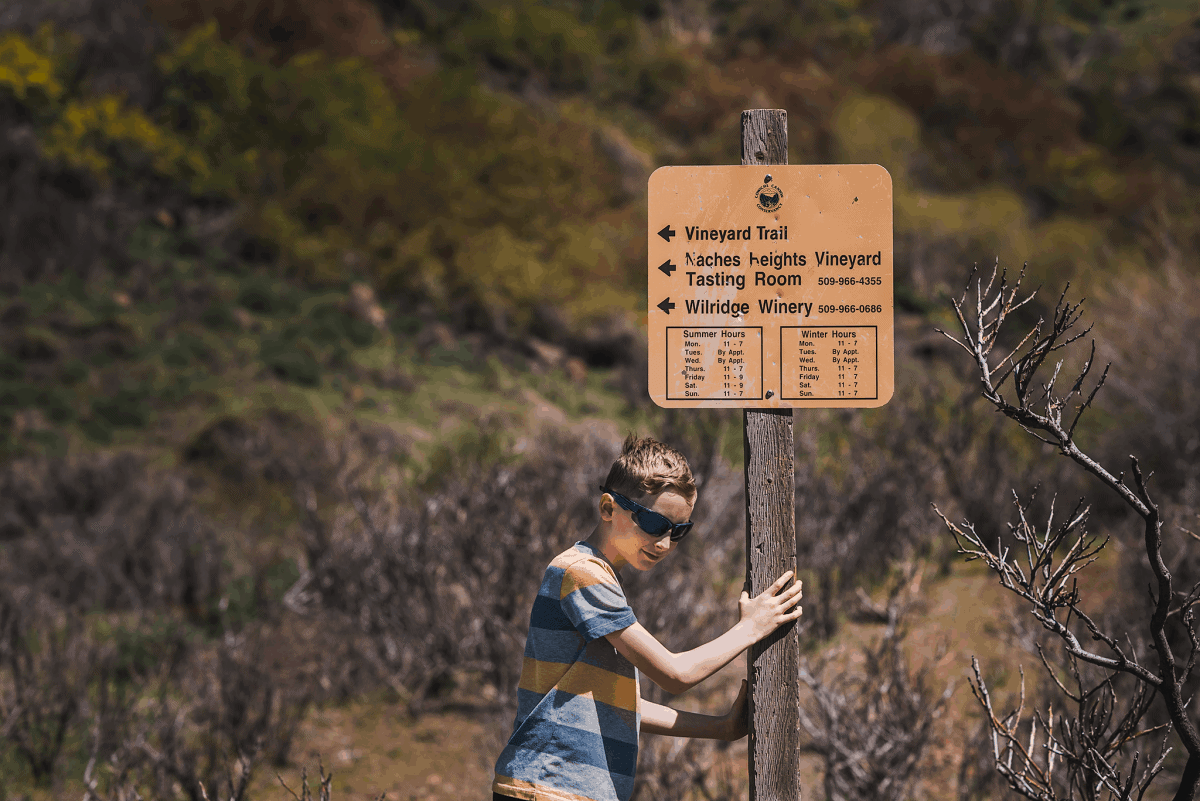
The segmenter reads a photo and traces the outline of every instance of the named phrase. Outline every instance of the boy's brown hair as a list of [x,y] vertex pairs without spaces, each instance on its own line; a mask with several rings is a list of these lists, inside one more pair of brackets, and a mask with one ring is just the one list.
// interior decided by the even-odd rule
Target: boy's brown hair
[[631,432],[624,441],[622,452],[612,465],[605,484],[610,490],[634,500],[669,489],[677,493],[690,502],[694,501],[697,491],[689,464],[683,454],[674,448],[651,438],[640,438]]

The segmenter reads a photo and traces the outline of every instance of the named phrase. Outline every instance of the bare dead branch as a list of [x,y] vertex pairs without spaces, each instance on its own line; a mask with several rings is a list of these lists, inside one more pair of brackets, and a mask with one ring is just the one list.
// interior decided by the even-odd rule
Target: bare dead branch
[[[1089,508],[1081,500],[1072,513],[1056,525],[1053,501],[1047,521],[1036,528],[1025,513],[1032,502],[1017,501],[1017,519],[1008,529],[1025,553],[1020,561],[998,540],[993,548],[968,520],[955,525],[934,505],[966,561],[981,559],[996,574],[1002,586],[1032,604],[1031,615],[1060,641],[1077,689],[1069,690],[1038,644],[1039,657],[1056,687],[1079,709],[1075,718],[1059,716],[1056,730],[1050,709],[1045,719],[1034,713],[1023,741],[1017,739],[1024,702],[1024,686],[1018,709],[999,719],[974,659],[975,681],[971,688],[990,721],[995,765],[1010,787],[1028,798],[1049,801],[1066,798],[1140,799],[1165,762],[1166,739],[1154,764],[1136,752],[1127,773],[1117,763],[1125,745],[1164,728],[1139,726],[1155,695],[1162,695],[1174,730],[1190,756],[1176,799],[1192,799],[1200,785],[1200,735],[1187,713],[1181,690],[1195,667],[1200,640],[1195,630],[1195,605],[1200,602],[1200,582],[1186,594],[1175,591],[1161,552],[1161,519],[1136,457],[1131,456],[1132,488],[1079,448],[1073,438],[1079,424],[1109,376],[1108,364],[1090,391],[1084,388],[1095,362],[1095,341],[1066,393],[1056,389],[1064,361],[1055,362],[1039,393],[1031,392],[1050,355],[1089,335],[1092,326],[1077,332],[1084,301],[1068,302],[1065,287],[1048,322],[1041,318],[1000,362],[992,363],[992,352],[1008,317],[1037,293],[1018,299],[1019,278],[1011,289],[997,263],[985,285],[973,269],[963,296],[952,303],[962,332],[959,338],[946,336],[972,355],[984,398],[1033,437],[1053,446],[1112,491],[1144,521],[1146,556],[1156,582],[1150,593],[1153,611],[1146,631],[1157,657],[1157,671],[1143,665],[1131,640],[1127,649],[1083,608],[1076,578],[1109,543],[1086,533]],[[1171,617],[1183,622],[1191,647],[1186,661],[1180,666],[1164,629]],[[1085,649],[1075,634],[1079,624],[1113,655],[1108,656]],[[1085,685],[1081,664],[1105,671],[1104,679]],[[1119,677],[1134,681],[1134,689],[1119,699],[1114,684]],[[1000,391],[1011,376],[1014,398],[1011,402]],[[1034,750],[1041,728],[1045,759]],[[1076,405],[1066,424],[1063,415],[1071,403]],[[973,307],[974,319],[969,321],[964,309]]]

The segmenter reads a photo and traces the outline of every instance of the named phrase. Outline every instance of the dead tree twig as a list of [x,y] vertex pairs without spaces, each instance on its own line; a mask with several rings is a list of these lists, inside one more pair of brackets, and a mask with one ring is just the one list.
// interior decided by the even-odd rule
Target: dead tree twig
[[[998,263],[985,283],[973,270],[963,297],[953,303],[962,338],[939,331],[973,357],[984,397],[1000,412],[1092,474],[1143,519],[1145,553],[1158,586],[1146,632],[1158,664],[1145,664],[1131,638],[1122,643],[1084,610],[1075,577],[1108,544],[1085,532],[1090,507],[1079,501],[1067,516],[1059,518],[1053,501],[1045,524],[1031,522],[1031,502],[1016,499],[1017,521],[1008,526],[1022,553],[1014,554],[997,539],[993,548],[969,521],[954,525],[934,506],[968,560],[981,559],[999,576],[1002,586],[1031,603],[1033,616],[1061,642],[1077,689],[1072,693],[1059,679],[1043,655],[1043,662],[1058,685],[1079,711],[1073,719],[1059,716],[1056,730],[1052,711],[1034,714],[1025,745],[1018,736],[1024,696],[1016,711],[998,718],[977,665],[973,689],[990,722],[996,767],[1013,789],[1030,799],[1140,799],[1162,768],[1167,749],[1165,743],[1153,765],[1137,751],[1127,772],[1116,763],[1128,744],[1162,728],[1138,729],[1156,693],[1163,699],[1173,730],[1189,754],[1174,801],[1193,801],[1200,786],[1200,734],[1188,715],[1184,689],[1194,667],[1200,644],[1195,630],[1194,605],[1200,598],[1200,583],[1185,594],[1175,591],[1162,555],[1161,519],[1136,456],[1130,456],[1133,486],[1081,450],[1073,439],[1076,428],[1108,376],[1107,365],[1089,392],[1084,386],[1094,366],[1095,344],[1066,392],[1058,386],[1063,360],[1047,365],[1050,357],[1090,333],[1091,328],[1076,332],[1083,302],[1067,303],[1065,287],[1049,323],[1041,318],[1012,349],[997,357],[1000,331],[1015,311],[1031,301],[1037,292],[1019,297],[1024,268],[1012,287]],[[1191,645],[1183,659],[1174,653],[1166,631],[1168,618],[1179,615]],[[1135,687],[1125,699],[1126,712],[1118,716],[1115,681],[1122,676],[1132,678]],[[1082,678],[1081,664],[1100,669],[1106,675],[1098,681]],[[1078,639],[1082,628],[1099,647],[1091,650]],[[1047,380],[1037,379],[1044,366],[1051,370]],[[1043,739],[1040,752],[1036,747],[1039,731]],[[1144,768],[1135,781],[1139,762]]]

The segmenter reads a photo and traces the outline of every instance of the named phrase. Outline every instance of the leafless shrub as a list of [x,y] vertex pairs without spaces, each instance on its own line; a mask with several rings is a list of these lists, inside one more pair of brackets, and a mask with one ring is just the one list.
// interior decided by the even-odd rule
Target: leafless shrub
[[314,694],[310,686],[294,681],[281,669],[273,652],[278,632],[266,626],[251,626],[236,635],[228,633],[212,645],[164,649],[160,660],[127,685],[117,681],[106,663],[96,679],[96,700],[91,702],[90,755],[83,775],[84,801],[128,801],[135,798],[175,799],[182,796],[193,801],[218,798],[240,801],[264,757],[276,765],[285,765],[292,741]]
[[[920,774],[920,761],[931,738],[933,728],[953,690],[952,683],[937,697],[928,685],[928,665],[914,672],[900,648],[904,636],[901,623],[911,596],[903,590],[912,586],[912,572],[896,584],[885,610],[886,626],[878,644],[862,648],[862,666],[848,669],[851,662],[843,647],[825,654],[815,662],[802,657],[798,676],[812,694],[807,703],[802,702],[799,711],[800,724],[808,739],[800,748],[820,755],[824,761],[824,793],[828,800],[871,798],[889,801],[908,798],[911,787]],[[837,665],[838,674],[831,676],[831,665]]]
[[189,659],[160,675],[153,703],[127,725],[120,746],[107,756],[95,745],[89,766],[106,760],[113,765],[111,791],[130,793],[140,786],[149,788],[154,797],[175,798],[181,793],[192,801],[218,797],[241,801],[262,756],[279,750],[283,742],[290,742],[308,702],[304,689],[280,685],[264,658],[265,632],[251,631],[238,635],[226,634],[214,648],[196,650]]
[[178,605],[198,615],[214,604],[220,592],[222,548],[211,528],[195,513],[187,487],[180,476],[150,471],[142,458],[126,453],[60,459],[50,458],[14,461],[0,468],[0,526],[3,530],[5,557],[0,575],[10,586],[34,586],[37,592],[72,609],[144,609]]
[[858,622],[875,623],[884,624],[893,628],[897,625],[898,617],[918,602],[925,566],[924,560],[916,559],[909,559],[902,562],[900,576],[893,581],[885,603],[875,602],[861,585],[856,590],[857,607],[851,610],[850,617]]
[[[323,768],[323,764],[319,764],[320,781],[318,787],[318,801],[330,801],[331,795],[332,772],[326,776]],[[307,767],[303,767],[301,774],[301,795],[297,796],[283,781],[280,776],[280,783],[292,796],[300,801],[311,801],[312,797],[307,778]]]
[[97,645],[83,636],[81,620],[73,616],[64,616],[30,598],[28,591],[16,592],[0,585],[0,733],[11,742],[28,765],[35,781],[43,782],[52,775],[66,736],[76,718],[92,671],[98,660]]
[[[281,784],[296,801],[312,801],[313,797],[307,781],[307,767],[302,767],[301,774],[301,795],[299,796],[279,777]],[[319,764],[320,781],[318,785],[318,792],[317,801],[330,801],[331,797],[332,772],[326,775],[323,768],[323,764]],[[385,793],[381,793],[373,801],[384,801]]]
[[[135,798],[148,787],[156,798],[174,798],[181,792],[194,801],[226,791],[231,799],[242,800],[260,753],[284,758],[308,701],[304,687],[281,685],[264,656],[262,634],[229,636],[207,651],[155,640],[154,666],[131,666],[118,641],[97,639],[80,617],[25,589],[14,592],[4,587],[0,591],[0,731],[27,763],[36,782],[50,781],[69,732],[90,718],[91,755],[83,776],[87,801]],[[156,692],[158,702],[146,707],[137,701]]]
[[518,462],[508,457],[488,462],[474,454],[445,456],[446,467],[428,483],[417,501],[399,491],[393,463],[363,450],[345,446],[335,457],[336,495],[350,499],[349,508],[320,509],[315,487],[302,478],[296,486],[309,543],[310,565],[288,597],[293,610],[321,607],[342,615],[367,637],[371,647],[363,655],[414,711],[467,674],[474,674],[495,691],[507,692],[516,682],[531,603],[548,560],[587,534],[598,485],[617,448],[592,436],[574,440],[565,434],[547,433]]
[[[1008,526],[1015,548],[977,532],[969,520],[955,525],[938,511],[967,560],[982,559],[1009,591],[1032,604],[1033,617],[1060,642],[1066,665],[1065,680],[1043,655],[1044,666],[1077,714],[1034,712],[1026,730],[1022,721],[1024,703],[1003,718],[997,715],[976,662],[973,689],[991,727],[995,767],[1013,790],[1030,799],[1141,799],[1163,767],[1171,733],[1178,737],[1188,755],[1175,798],[1193,798],[1200,783],[1200,736],[1187,712],[1185,693],[1200,646],[1194,627],[1194,606],[1200,598],[1200,582],[1187,593],[1176,591],[1162,552],[1162,516],[1151,496],[1138,459],[1131,456],[1132,487],[1079,448],[1074,438],[1077,426],[1108,375],[1107,367],[1090,391],[1084,387],[1095,361],[1095,345],[1065,392],[1056,388],[1064,360],[1055,361],[1049,379],[1035,380],[1049,357],[1089,333],[1073,331],[1080,318],[1080,303],[1067,304],[1063,291],[1048,327],[1042,319],[1002,358],[991,356],[1004,323],[1034,296],[1019,297],[1020,277],[1012,287],[997,266],[986,284],[973,273],[974,297],[968,306],[972,285],[954,305],[962,331],[962,340],[948,336],[973,356],[985,399],[1034,437],[1054,447],[1112,491],[1143,523],[1145,553],[1153,580],[1150,613],[1137,630],[1120,632],[1085,611],[1077,577],[1107,543],[1086,530],[1090,509],[1082,500],[1063,516],[1051,501],[1044,523],[1035,522],[1030,501],[1017,500],[1017,520]],[[1127,763],[1130,742],[1166,730],[1156,756],[1144,757],[1139,749]],[[1142,723],[1155,696],[1163,700],[1169,723],[1146,728]],[[1188,642],[1173,648],[1167,633],[1171,623],[1182,626]],[[1102,652],[1087,649],[1086,639],[1101,645]],[[1157,667],[1146,664],[1152,650]]]
[[[184,457],[191,463],[205,466],[232,482],[269,481],[290,485],[302,477],[309,482],[323,487],[332,483],[334,477],[327,469],[327,440],[318,426],[292,412],[276,409],[269,409],[254,419],[232,416],[221,417],[196,434],[184,450]],[[352,432],[361,439],[369,436],[370,431],[356,426]]]
[[[84,789],[83,801],[130,801],[142,798],[136,788],[144,763],[140,749],[126,737],[134,712],[134,708],[147,676],[138,676],[141,681],[132,686],[114,678],[114,672],[107,663],[98,673],[96,684],[98,698],[92,710],[90,735],[91,749],[82,778]],[[158,671],[171,673],[182,654],[178,648],[158,665]],[[104,788],[99,787],[103,778]]]
[[[891,563],[929,552],[927,517],[912,502],[946,485],[943,466],[932,450],[947,439],[945,433],[937,431],[931,415],[916,412],[920,404],[897,404],[898,421],[874,429],[866,426],[859,415],[830,411],[824,415],[839,418],[835,425],[843,439],[833,444],[822,442],[821,418],[797,432],[796,487],[796,517],[798,536],[798,565],[807,572],[805,618],[814,636],[830,638],[838,631],[840,614],[860,586],[882,580]],[[844,453],[855,453],[855,458],[837,458]]]
[[637,775],[631,801],[684,801],[698,796],[715,801],[745,797],[745,787],[733,781],[730,776],[714,768],[714,758],[719,748],[711,741],[669,737],[644,738],[639,750]]

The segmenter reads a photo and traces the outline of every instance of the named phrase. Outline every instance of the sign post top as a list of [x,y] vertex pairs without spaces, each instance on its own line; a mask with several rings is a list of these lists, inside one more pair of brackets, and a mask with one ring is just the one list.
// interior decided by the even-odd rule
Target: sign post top
[[648,191],[648,251],[649,388],[652,399],[661,406],[775,408],[880,406],[890,400],[894,386],[892,187],[890,174],[880,165],[775,165],[662,166],[650,176]]

